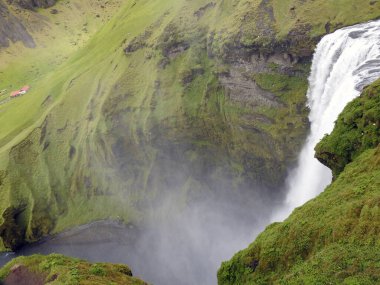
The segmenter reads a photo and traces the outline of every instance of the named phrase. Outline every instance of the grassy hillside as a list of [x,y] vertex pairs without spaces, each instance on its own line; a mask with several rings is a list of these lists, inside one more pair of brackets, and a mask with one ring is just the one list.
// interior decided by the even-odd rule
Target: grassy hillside
[[379,17],[379,2],[367,0],[336,0],[316,1],[308,0],[304,1],[300,0],[253,0],[249,1],[224,1],[223,4],[227,11],[232,11],[232,16],[222,22],[222,26],[215,38],[220,39],[222,43],[218,45],[219,47],[225,44],[231,49],[240,49],[257,50],[264,54],[269,54],[274,50],[292,55],[294,58],[306,56],[310,56],[316,43],[321,36],[342,27],[374,19]]
[[92,264],[83,260],[74,258],[70,258],[57,254],[47,255],[49,256],[36,255],[16,258],[0,269],[0,282],[4,282],[7,284],[20,284],[21,280],[25,284],[35,285],[36,284],[49,284],[53,285],[68,284],[72,285],[79,284],[83,285],[110,284],[140,285],[147,284],[141,280],[132,276],[132,272],[128,266],[119,264],[99,263]]
[[[378,253],[380,249],[379,237],[380,233],[380,146],[370,138],[377,138],[380,127],[379,120],[370,116],[378,114],[379,80],[364,90],[363,94],[348,105],[340,116],[331,135],[325,137],[317,147],[317,157],[321,156],[319,151],[328,148],[331,161],[335,161],[334,156],[339,158],[340,173],[336,172],[337,178],[322,194],[294,211],[289,218],[282,223],[273,223],[246,249],[238,253],[229,261],[223,263],[218,273],[219,284],[378,284],[380,280],[380,259]],[[358,140],[357,132],[362,134]],[[342,149],[346,150],[343,156]]]
[[[369,1],[335,1],[290,1],[223,1],[219,2],[174,0],[109,1],[105,4],[91,0],[58,1],[55,7],[59,14],[52,14],[50,9],[35,12],[16,9],[13,5],[5,4],[21,20],[36,44],[35,49],[28,49],[19,41],[0,51],[0,90],[7,89],[0,97],[0,210],[2,214],[2,240],[5,248],[14,248],[25,242],[35,241],[44,235],[96,219],[111,218],[139,222],[146,208],[158,201],[165,191],[183,193],[185,203],[202,196],[204,192],[216,193],[248,190],[260,186],[261,192],[252,194],[270,200],[281,195],[276,191],[284,180],[287,167],[294,162],[308,128],[307,111],[304,107],[310,56],[315,45],[321,35],[338,27],[375,18],[380,14],[380,3]],[[20,87],[28,83],[33,87],[25,96],[7,101],[9,91]]]

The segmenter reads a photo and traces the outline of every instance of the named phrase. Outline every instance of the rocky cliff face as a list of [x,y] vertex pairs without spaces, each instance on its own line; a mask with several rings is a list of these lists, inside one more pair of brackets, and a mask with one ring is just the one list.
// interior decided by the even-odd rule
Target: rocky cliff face
[[18,5],[23,8],[32,10],[38,8],[47,8],[53,6],[56,2],[56,0],[16,0],[18,1],[13,1]]
[[0,47],[8,47],[11,41],[13,44],[14,42],[21,41],[26,47],[31,48],[35,47],[35,43],[33,39],[23,24],[19,17],[15,16],[4,2],[0,1]]
[[378,99],[380,95],[379,80],[365,89],[362,95],[347,106],[337,121],[334,131],[317,145],[317,158],[335,170],[336,179],[321,195],[294,211],[290,217],[282,223],[273,223],[246,249],[238,253],[229,261],[223,263],[218,273],[219,284],[270,284],[274,283],[301,284],[329,283],[334,284],[378,284],[380,276],[376,269],[380,264],[375,252],[379,250],[378,237],[380,230],[379,196],[380,192],[380,149],[378,140],[379,125],[377,119]]
[[[30,32],[26,26],[26,19],[31,18],[30,14],[24,13],[24,9],[31,10],[33,11],[37,8],[47,8],[53,6],[56,2],[56,0],[12,0],[6,1],[0,0],[0,48],[9,47],[11,43],[14,43],[19,41],[23,43],[27,48],[34,48],[36,45],[34,40]],[[37,29],[39,23],[35,23],[29,26],[32,30]]]

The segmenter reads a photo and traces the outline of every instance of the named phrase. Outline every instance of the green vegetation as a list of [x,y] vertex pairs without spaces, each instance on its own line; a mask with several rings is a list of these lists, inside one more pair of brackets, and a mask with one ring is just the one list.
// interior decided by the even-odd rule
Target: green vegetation
[[379,7],[379,3],[375,1],[343,0],[329,0],[321,2],[317,1],[308,1],[302,5],[299,5],[299,1],[293,0],[284,0],[282,1],[273,1],[273,9],[276,20],[276,28],[278,31],[278,37],[283,37],[293,30],[295,26],[301,26],[305,25],[309,27],[310,32],[312,36],[319,36],[325,34],[326,30],[333,31],[341,27],[367,21],[379,17],[378,11]]
[[376,147],[380,142],[380,79],[378,81],[366,88],[360,98],[353,101],[345,107],[345,112],[340,115],[336,123],[334,132],[330,135],[326,135],[322,141],[316,146],[316,157],[325,165],[332,169],[334,176],[339,175],[347,164],[354,160],[360,153],[367,149]]
[[[228,11],[232,11],[233,17],[229,17],[222,22],[220,29],[215,38],[222,42],[217,46],[222,47],[225,42],[231,48],[242,47],[254,48],[264,53],[270,53],[274,51],[278,51],[299,56],[311,56],[315,45],[322,35],[342,27],[371,20],[379,17],[380,2],[368,0],[337,0],[315,1],[303,1],[302,3],[298,0],[278,0],[266,1],[252,0],[250,1],[237,1],[225,3],[223,8]],[[224,49],[219,49],[222,53]]]
[[60,285],[60,284],[71,285],[79,284],[83,285],[108,284],[123,284],[127,285],[148,284],[139,279],[132,277],[132,273],[128,266],[119,264],[99,263],[92,264],[86,261],[57,254],[53,254],[46,256],[38,255],[34,255],[26,257],[19,257],[14,259],[0,269],[0,282],[11,278],[12,272],[18,267],[20,268],[18,274],[23,276],[26,281],[28,277],[32,285],[32,280],[39,279],[45,284]]
[[256,83],[262,88],[269,91],[277,96],[285,105],[285,107],[279,108],[261,108],[260,113],[265,116],[276,122],[276,124],[262,124],[261,127],[270,133],[272,137],[276,138],[279,146],[286,146],[290,151],[283,153],[290,156],[283,159],[286,161],[291,160],[293,153],[299,149],[299,138],[304,136],[306,127],[308,124],[305,114],[307,113],[306,102],[307,83],[306,74],[303,70],[305,67],[301,65],[296,65],[295,69],[299,71],[301,75],[296,76],[292,76],[276,73],[258,73],[253,76]]
[[[32,87],[28,94],[0,105],[0,222],[1,250],[16,248],[25,242],[33,242],[48,234],[97,219],[109,218],[138,223],[146,214],[146,208],[165,191],[183,193],[185,203],[192,194],[201,191],[218,191],[218,184],[237,191],[256,185],[269,190],[277,189],[284,179],[288,165],[294,163],[307,129],[307,111],[304,107],[307,75],[309,57],[319,36],[326,32],[322,27],[329,21],[332,28],[375,18],[380,14],[380,2],[341,0],[338,10],[335,1],[308,1],[297,6],[298,1],[223,1],[214,4],[204,0],[150,0],[128,1],[112,0],[103,5],[97,0],[57,1],[54,7],[58,14],[42,9],[35,13],[6,4],[12,13],[23,19],[26,27],[36,43],[36,49],[27,49],[18,41],[0,52],[0,90],[7,89],[0,99],[6,99],[9,91],[26,84]],[[282,13],[292,14],[292,21],[286,21]],[[312,13],[318,8],[319,14]]]
[[[316,150],[329,148],[330,157],[343,157],[339,164],[341,171],[332,184],[320,195],[294,211],[289,218],[282,223],[273,223],[246,249],[239,252],[229,261],[223,263],[218,273],[219,284],[378,284],[380,280],[380,259],[378,253],[380,249],[379,237],[380,227],[380,146],[370,138],[379,138],[378,127],[373,126],[374,119],[371,114],[378,114],[380,92],[378,80],[363,91],[363,94],[348,105],[340,116],[331,135],[324,138],[318,146]],[[333,139],[339,137],[339,143]],[[342,156],[342,148],[346,155]]]

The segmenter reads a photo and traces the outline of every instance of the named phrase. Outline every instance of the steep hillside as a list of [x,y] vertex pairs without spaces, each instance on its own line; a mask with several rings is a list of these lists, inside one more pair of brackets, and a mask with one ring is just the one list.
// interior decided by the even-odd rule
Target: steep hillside
[[70,258],[56,254],[46,256],[36,255],[25,257],[19,257],[11,261],[0,270],[0,283],[7,285],[32,285],[49,284],[53,285],[68,284],[86,284],[91,285],[112,284],[138,285],[148,284],[139,279],[132,277],[132,272],[128,266],[119,264],[99,263],[92,264],[80,259]]
[[303,206],[295,210],[289,218],[282,223],[273,223],[246,249],[238,253],[229,261],[223,263],[218,273],[219,284],[378,284],[380,280],[379,238],[380,232],[380,152],[379,139],[380,122],[378,116],[380,112],[380,79],[363,91],[362,95],[347,106],[337,121],[334,131],[320,142],[316,148],[318,159],[330,166],[339,166],[335,181],[320,195]]
[[[264,0],[208,2],[204,1],[167,0],[109,1],[106,6],[92,0],[58,1],[55,7],[59,14],[51,14],[49,10],[23,11],[26,19],[36,19],[24,25],[36,44],[35,49],[27,49],[17,42],[0,54],[1,89],[9,89],[0,96],[0,120],[7,123],[0,125],[0,205],[3,229],[1,235],[5,248],[15,248],[23,243],[37,240],[42,236],[78,224],[107,217],[135,222],[141,219],[146,208],[159,205],[166,192],[182,193],[184,203],[194,201],[212,193],[216,197],[225,192],[233,197],[235,193],[251,191],[252,198],[263,204],[281,196],[278,189],[284,181],[287,167],[294,162],[308,128],[305,96],[310,60],[314,47],[320,36],[339,27],[375,18],[380,15],[380,2],[374,1],[332,0],[328,1]],[[33,88],[25,96],[9,101],[7,92],[29,83]]]

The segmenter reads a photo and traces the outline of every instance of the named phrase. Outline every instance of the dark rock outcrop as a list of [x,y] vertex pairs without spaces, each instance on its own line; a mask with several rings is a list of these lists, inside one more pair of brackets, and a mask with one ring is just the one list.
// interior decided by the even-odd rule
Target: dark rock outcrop
[[53,6],[56,2],[56,0],[17,0],[16,3],[21,7],[26,9],[33,10],[37,8],[47,8]]
[[20,264],[16,264],[10,269],[10,273],[4,281],[4,285],[43,285],[44,283],[44,277],[32,272],[25,266]]
[[[38,8],[48,8],[52,6],[56,3],[56,0],[9,0],[6,2],[0,0],[0,47],[8,47],[11,42],[22,42],[26,47],[30,48],[34,48],[36,45],[33,39],[20,15],[18,15],[9,8],[9,5],[16,6],[17,10],[20,8],[30,10],[34,10]],[[57,10],[53,10],[52,14],[58,12]]]
[[25,27],[20,19],[11,13],[7,6],[0,0],[0,47],[8,47],[10,44],[10,42],[14,42],[21,41],[26,47],[33,48],[35,47],[35,43],[33,39]]
[[25,232],[25,227],[20,223],[19,218],[22,213],[26,208],[20,208],[10,207],[5,210],[2,216],[4,221],[0,227],[0,235],[5,246],[10,249],[14,250],[23,244],[24,240]]

